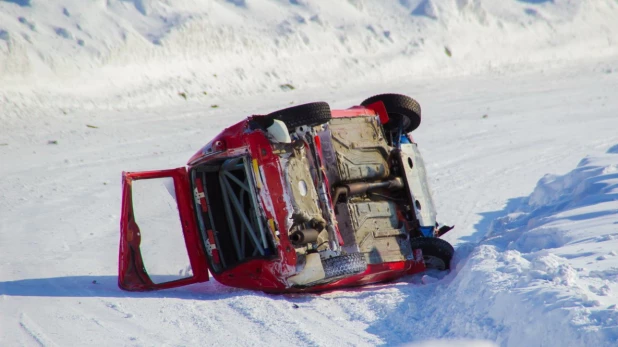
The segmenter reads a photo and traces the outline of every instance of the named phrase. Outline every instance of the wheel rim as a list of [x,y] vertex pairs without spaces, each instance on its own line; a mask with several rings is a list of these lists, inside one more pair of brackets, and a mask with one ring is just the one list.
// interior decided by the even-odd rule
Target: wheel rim
[[438,270],[443,271],[446,269],[446,265],[444,261],[440,258],[435,256],[425,255],[424,257],[425,267],[428,269],[434,269]]

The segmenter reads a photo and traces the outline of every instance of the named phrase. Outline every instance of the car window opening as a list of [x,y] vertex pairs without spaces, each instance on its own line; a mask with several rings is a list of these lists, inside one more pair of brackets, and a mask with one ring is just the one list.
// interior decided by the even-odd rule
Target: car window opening
[[209,254],[212,270],[217,272],[225,268],[230,268],[250,259],[261,258],[270,258],[274,253],[274,246],[271,235],[264,223],[263,214],[257,205],[254,180],[248,158],[242,157],[228,158],[216,165],[210,164],[197,167],[195,176],[201,179],[208,208],[206,213],[196,207],[196,211],[204,222],[199,224],[204,242],[208,242],[208,235],[205,235],[209,229],[213,230],[221,265],[217,267],[211,253]]

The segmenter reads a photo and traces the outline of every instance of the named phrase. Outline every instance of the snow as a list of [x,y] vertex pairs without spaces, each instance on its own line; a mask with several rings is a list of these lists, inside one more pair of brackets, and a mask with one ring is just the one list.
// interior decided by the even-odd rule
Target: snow
[[[0,297],[0,345],[265,345],[558,346],[615,346],[618,342],[618,47],[618,5],[615,1],[451,0],[350,1],[302,0],[160,0],[50,1],[0,0]],[[381,92],[396,92],[414,96],[423,106],[423,123],[413,134],[423,152],[440,222],[457,226],[444,237],[457,248],[453,271],[407,277],[393,283],[312,295],[273,295],[225,287],[215,281],[162,292],[132,293],[119,290],[116,284],[121,172],[178,167],[222,129],[246,115],[271,111],[298,103],[323,100],[343,109]],[[164,260],[152,265],[171,275],[186,276],[187,268]],[[169,207],[172,198],[164,187],[159,202],[161,208]],[[178,238],[160,245],[173,248]]]

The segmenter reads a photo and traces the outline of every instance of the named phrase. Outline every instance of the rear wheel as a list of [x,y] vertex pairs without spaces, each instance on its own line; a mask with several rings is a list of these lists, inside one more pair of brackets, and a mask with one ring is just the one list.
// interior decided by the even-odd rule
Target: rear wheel
[[412,250],[413,249],[421,249],[423,254],[425,265],[427,269],[435,269],[441,271],[446,270],[450,268],[450,263],[454,254],[454,249],[448,242],[439,238],[429,237],[420,237],[410,240]]
[[326,123],[331,120],[332,116],[329,104],[325,102],[316,102],[296,106],[276,111],[269,114],[266,117],[279,120],[285,123],[289,130],[292,130],[300,126],[314,126]]
[[373,103],[381,101],[385,107],[389,117],[389,121],[384,125],[384,129],[390,132],[398,131],[401,126],[404,133],[407,133],[417,129],[421,122],[421,108],[419,103],[414,99],[404,95],[398,94],[381,94],[370,97],[361,103],[362,106],[367,106]]

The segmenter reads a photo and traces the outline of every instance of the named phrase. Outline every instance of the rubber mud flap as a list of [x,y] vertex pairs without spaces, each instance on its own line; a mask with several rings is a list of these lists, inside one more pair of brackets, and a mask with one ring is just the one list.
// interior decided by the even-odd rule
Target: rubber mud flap
[[322,260],[323,266],[325,273],[325,278],[330,278],[340,276],[360,273],[366,270],[367,266],[364,256],[360,253],[355,253],[324,259]]

